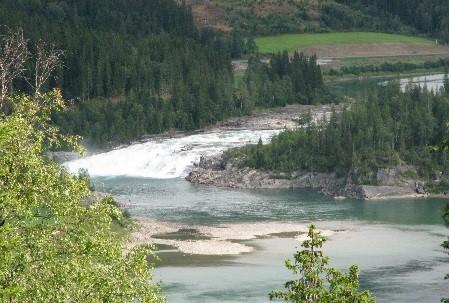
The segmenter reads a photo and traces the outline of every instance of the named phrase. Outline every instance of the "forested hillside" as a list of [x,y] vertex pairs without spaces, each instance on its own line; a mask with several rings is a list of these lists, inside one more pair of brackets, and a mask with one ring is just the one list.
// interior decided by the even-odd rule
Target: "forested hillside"
[[442,39],[445,43],[449,41],[449,2],[444,0],[397,0],[393,1],[383,0],[337,0],[337,2],[347,5],[364,13],[374,16],[379,16],[387,20],[399,20],[403,23],[414,28],[419,32]]
[[248,113],[247,107],[267,107],[284,106],[288,104],[298,103],[303,104],[314,104],[326,102],[329,95],[324,85],[320,67],[317,63],[315,56],[308,57],[301,53],[295,52],[291,57],[286,51],[272,56],[270,64],[266,64],[261,62],[258,56],[251,57],[248,64],[248,69],[245,74],[244,81],[244,86],[237,91],[237,100],[243,99],[244,108]]
[[414,165],[421,177],[430,178],[438,177],[440,173],[447,174],[449,170],[446,154],[434,153],[430,147],[436,145],[448,136],[446,124],[449,119],[449,105],[447,92],[440,95],[416,87],[402,93],[398,85],[394,84],[366,95],[365,100],[357,101],[341,112],[334,112],[331,117],[313,124],[310,116],[304,116],[301,120],[306,127],[283,132],[266,145],[261,144],[250,146],[243,150],[245,164],[253,167],[281,172],[292,172],[298,170],[317,172],[335,172],[339,176],[351,176],[354,182],[361,184],[374,184],[378,168],[392,167],[405,163]]
[[[72,100],[71,110],[53,118],[65,133],[83,135],[89,145],[109,146],[134,140],[146,134],[159,133],[173,128],[190,130],[206,126],[230,116],[250,113],[254,107],[280,106],[291,103],[309,103],[326,102],[327,93],[324,88],[321,72],[315,61],[299,54],[290,58],[285,54],[274,55],[271,65],[263,64],[256,56],[249,60],[249,68],[243,79],[234,79],[231,60],[254,51],[253,39],[244,39],[245,35],[297,31],[365,30],[397,32],[417,32],[445,39],[447,30],[446,5],[441,1],[432,1],[424,5],[417,1],[399,5],[388,5],[381,1],[348,1],[344,0],[320,2],[272,0],[237,2],[216,1],[216,5],[225,7],[230,21],[236,31],[229,33],[197,28],[189,5],[172,0],[136,1],[131,6],[126,0],[102,0],[22,1],[5,0],[0,3],[0,16],[1,32],[22,28],[31,46],[41,39],[51,42],[64,51],[64,65],[56,71],[56,77],[47,83],[48,88],[59,87],[66,98]],[[27,81],[19,80],[14,85],[16,90],[29,92]],[[28,79],[32,78],[33,68],[28,66]],[[202,1],[188,2],[193,5]]]
[[[226,19],[229,27],[237,31],[253,35],[267,35],[281,33],[312,32],[318,32],[338,30],[367,30],[374,31],[381,30],[385,31],[408,32],[413,31],[398,20],[387,19],[382,16],[373,15],[369,12],[365,12],[334,1],[272,0],[249,0],[245,1],[237,0],[194,0],[188,1],[195,7],[207,5],[211,2],[219,8],[215,10],[220,12],[225,16],[220,16],[219,20]],[[203,15],[197,16],[197,20],[214,20],[218,18],[215,15],[209,16],[208,12],[201,11]]]
[[[64,51],[64,65],[56,71],[56,77],[48,83],[48,88],[59,87],[66,98],[73,100],[72,110],[62,114],[55,115],[54,119],[65,133],[83,135],[90,146],[110,146],[120,143],[127,143],[146,134],[159,133],[172,128],[190,130],[206,126],[230,116],[249,113],[255,106],[273,106],[296,102],[308,103],[322,83],[310,85],[306,83],[300,88],[292,86],[285,72],[278,73],[275,80],[271,71],[269,90],[263,100],[256,100],[260,90],[266,81],[258,81],[256,86],[248,80],[235,92],[231,59],[253,50],[254,40],[245,41],[243,36],[236,32],[227,33],[197,28],[194,23],[190,7],[171,0],[135,1],[131,6],[126,0],[78,1],[15,1],[9,0],[0,2],[0,24],[5,25],[3,32],[21,27],[31,46],[41,39],[51,42]],[[321,74],[314,59],[308,64],[303,56],[302,78],[311,70]],[[267,77],[265,67],[250,70],[250,78]],[[29,87],[26,78],[15,82],[14,89],[27,92]],[[28,66],[28,79],[32,78],[34,67]],[[261,75],[255,75],[256,69]]]
[[[220,0],[196,0],[191,2],[194,6],[212,2],[219,8],[214,11],[223,12],[220,21],[225,18],[229,27],[235,30],[254,35],[268,35],[282,33],[344,31],[353,31],[357,30],[370,31],[377,31],[395,33],[419,33],[434,36],[447,41],[449,28],[449,6],[447,1],[441,0],[410,1],[404,0],[391,1],[381,0],[331,0],[323,1],[283,0],[249,0],[245,1],[235,0],[224,1]],[[207,13],[203,13],[201,20],[208,17]],[[212,16],[210,20],[218,17]]]
[[[49,87],[60,87],[66,97],[74,100],[74,110],[68,115],[55,118],[65,132],[87,135],[92,143],[103,144],[114,141],[118,142],[137,137],[148,132],[159,132],[172,127],[189,129],[203,126],[221,119],[233,113],[235,109],[232,98],[233,88],[233,78],[230,57],[233,41],[244,47],[243,40],[230,39],[226,35],[206,30],[200,31],[194,26],[190,9],[171,0],[135,1],[130,6],[127,0],[99,1],[82,0],[78,1],[18,1],[9,0],[0,2],[0,22],[3,32],[20,27],[33,46],[39,38],[51,42],[64,51],[64,66],[57,70],[55,80],[48,82]],[[15,89],[27,91],[26,81],[16,81]],[[29,79],[34,71],[29,67]]]

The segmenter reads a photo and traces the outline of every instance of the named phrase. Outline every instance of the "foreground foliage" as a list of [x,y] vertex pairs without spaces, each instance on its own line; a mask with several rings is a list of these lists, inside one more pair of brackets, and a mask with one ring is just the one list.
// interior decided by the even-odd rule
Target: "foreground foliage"
[[296,275],[299,275],[298,279],[286,282],[285,285],[286,291],[274,291],[270,293],[270,300],[276,299],[280,299],[286,302],[301,303],[341,303],[345,302],[362,303],[374,303],[376,298],[367,291],[359,291],[358,267],[354,265],[350,267],[348,273],[343,273],[329,266],[329,258],[323,255],[321,249],[326,240],[316,229],[314,225],[309,226],[308,238],[300,245],[305,249],[297,252],[294,256],[294,261],[287,260],[285,266]]
[[45,95],[39,95],[33,98],[26,96],[14,97],[11,101],[14,106],[12,115],[0,117],[0,302],[164,302],[163,298],[158,287],[151,283],[151,273],[148,268],[146,256],[152,253],[151,247],[143,247],[124,254],[122,244],[111,230],[112,219],[121,219],[121,212],[106,199],[97,203],[87,205],[88,198],[91,194],[85,179],[73,177],[54,163],[47,161],[43,155],[47,146],[54,146],[62,143],[77,146],[74,139],[58,135],[57,129],[49,124],[51,111],[62,109],[63,101],[58,91]]

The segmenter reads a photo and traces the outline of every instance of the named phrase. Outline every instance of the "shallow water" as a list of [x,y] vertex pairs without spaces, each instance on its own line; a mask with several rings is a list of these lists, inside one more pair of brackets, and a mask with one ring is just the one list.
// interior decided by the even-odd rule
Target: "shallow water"
[[[341,268],[348,268],[353,262],[361,266],[361,287],[369,289],[377,296],[378,302],[437,302],[447,291],[447,282],[441,279],[449,268],[446,260],[442,259],[442,251],[430,247],[438,247],[439,237],[428,237],[434,231],[431,226],[425,231],[403,231],[399,228],[386,226],[370,226],[350,225],[351,230],[332,238],[325,246],[325,253],[331,257],[332,265]],[[252,241],[259,248],[254,252],[226,262],[219,262],[215,265],[187,264],[166,265],[156,269],[156,277],[162,279],[170,302],[268,302],[268,291],[275,289],[281,289],[284,282],[292,278],[290,274],[283,266],[283,261],[294,253],[297,243],[290,239],[274,239]]]
[[411,86],[418,86],[422,88],[426,87],[429,90],[435,92],[439,92],[444,86],[444,81],[445,75],[443,74],[436,74],[432,75],[420,76],[409,78],[401,79],[400,81],[401,89],[404,90]]
[[[440,246],[449,231],[442,225],[441,212],[447,201],[432,199],[413,199],[376,201],[336,200],[311,191],[283,190],[270,191],[264,190],[232,190],[201,186],[193,186],[182,179],[159,180],[140,178],[113,177],[109,178],[95,178],[97,188],[110,192],[120,201],[126,204],[130,214],[185,224],[201,224],[205,225],[264,222],[277,222],[316,223],[320,229],[341,230],[332,236],[324,249],[331,258],[333,266],[347,269],[352,263],[360,265],[362,286],[374,292],[380,302],[436,302],[448,292],[449,282],[442,279],[449,270],[449,259]],[[293,255],[297,242],[290,238],[274,238],[244,241],[249,245],[256,247],[255,252],[238,256],[215,257],[211,256],[186,256],[169,248],[162,249],[160,253],[161,261],[156,269],[156,279],[163,281],[163,286],[170,302],[268,302],[267,292],[280,287],[292,276],[283,267],[283,261]]]
[[438,93],[444,86],[444,74],[431,74],[429,75],[423,75],[412,77],[394,77],[390,76],[388,77],[368,78],[331,82],[328,84],[332,91],[342,96],[350,96],[352,97],[365,96],[367,92],[373,91],[380,85],[385,85],[393,81],[397,81],[404,92],[408,87],[418,86],[422,88],[426,87],[429,90]]

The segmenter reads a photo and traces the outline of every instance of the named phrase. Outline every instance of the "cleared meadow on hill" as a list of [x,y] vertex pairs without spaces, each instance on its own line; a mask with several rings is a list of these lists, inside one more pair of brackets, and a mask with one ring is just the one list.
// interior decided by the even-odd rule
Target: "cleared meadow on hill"
[[280,35],[259,37],[255,39],[257,45],[261,53],[272,53],[286,50],[289,51],[294,51],[300,49],[322,45],[357,44],[390,43],[417,44],[425,44],[429,45],[434,44],[434,41],[420,37],[381,33],[365,32],[337,32],[335,33],[322,33],[290,34],[284,34]]

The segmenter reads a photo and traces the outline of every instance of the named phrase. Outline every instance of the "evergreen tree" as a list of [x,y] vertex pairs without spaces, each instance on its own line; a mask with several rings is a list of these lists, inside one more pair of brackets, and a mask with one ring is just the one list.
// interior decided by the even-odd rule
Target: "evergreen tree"
[[317,64],[316,57],[306,57],[304,54],[295,52],[292,57],[292,59],[286,51],[281,53],[275,54],[271,57],[271,61],[269,65],[263,63],[257,55],[250,58],[248,62],[248,68],[245,75],[244,81],[248,88],[249,98],[255,100],[256,105],[268,107],[281,106],[294,103],[305,104],[310,104],[328,100],[328,93],[324,85],[320,68]]
[[307,239],[301,245],[304,249],[295,253],[294,257],[294,261],[288,260],[285,263],[286,268],[290,270],[293,274],[298,275],[298,279],[289,281],[285,283],[286,291],[274,291],[270,293],[270,300],[279,299],[286,302],[299,303],[337,303],[346,302],[375,303],[375,298],[367,291],[359,291],[359,275],[357,266],[353,265],[346,274],[329,266],[329,258],[323,255],[321,249],[326,240],[316,228],[313,224],[309,228]]
[[449,78],[447,72],[446,72],[444,76],[443,84],[444,84],[443,88],[444,88],[445,93],[449,95]]
[[256,44],[253,36],[252,35],[247,39],[246,44],[246,53],[251,54],[257,53],[258,49],[257,44]]
[[434,93],[418,87],[402,92],[398,84],[394,83],[386,87],[381,87],[352,103],[350,108],[335,109],[329,117],[294,130],[286,130],[273,138],[271,143],[256,147],[255,145],[244,147],[246,165],[255,166],[256,148],[264,154],[266,160],[261,168],[288,173],[301,170],[329,173],[335,173],[341,177],[352,176],[357,184],[376,184],[378,169],[393,167],[405,162],[415,167],[419,176],[425,179],[432,179],[438,172],[442,172],[444,178],[449,178],[449,165],[441,152],[433,153],[428,147],[445,141],[448,132],[446,124],[449,119],[449,106],[447,94]]
[[[145,134],[165,131],[175,126],[181,129],[191,129],[200,127],[239,113],[232,98],[233,92],[233,79],[231,55],[240,56],[243,51],[244,37],[237,32],[229,34],[195,27],[190,9],[185,3],[172,0],[138,0],[130,6],[127,0],[103,1],[80,0],[76,1],[65,0],[57,1],[44,0],[30,1],[0,1],[0,19],[2,24],[12,29],[21,27],[32,45],[41,39],[52,42],[64,51],[64,67],[58,70],[56,79],[48,86],[61,88],[65,98],[74,101],[70,111],[56,114],[53,118],[65,133],[82,135],[89,145],[102,147],[129,142]],[[26,79],[19,79],[13,83],[15,91],[30,92]],[[134,120],[135,108],[141,108],[138,119],[146,120],[143,124],[127,123]],[[27,72],[28,78],[34,73],[30,67]],[[0,34],[4,33],[6,27],[1,26]]]

